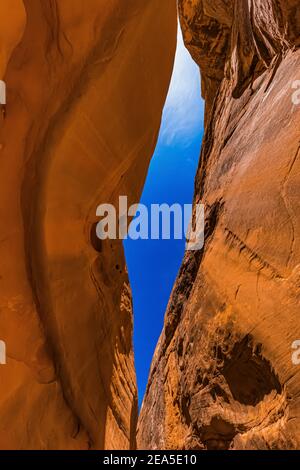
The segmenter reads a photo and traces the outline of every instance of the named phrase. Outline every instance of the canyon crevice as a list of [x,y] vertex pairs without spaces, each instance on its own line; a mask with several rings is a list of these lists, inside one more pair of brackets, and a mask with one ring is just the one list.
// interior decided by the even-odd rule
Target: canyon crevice
[[206,101],[205,133],[195,185],[194,203],[204,203],[206,212],[204,248],[197,252],[187,252],[171,295],[165,319],[165,325],[155,352],[138,427],[138,446],[145,449],[294,449],[300,446],[300,368],[292,362],[292,343],[300,338],[299,306],[300,294],[300,161],[300,107],[293,98],[294,82],[300,79],[300,5],[294,0],[179,0],[179,13],[186,46],[201,69],[203,95]]

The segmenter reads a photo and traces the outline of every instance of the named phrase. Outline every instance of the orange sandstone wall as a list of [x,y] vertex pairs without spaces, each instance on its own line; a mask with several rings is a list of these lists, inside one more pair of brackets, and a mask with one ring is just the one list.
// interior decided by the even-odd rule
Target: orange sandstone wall
[[300,447],[300,366],[292,362],[293,342],[300,339],[300,145],[300,106],[292,86],[300,77],[300,6],[297,0],[179,0],[180,18],[186,45],[201,69],[203,94],[206,101],[206,129],[195,188],[195,203],[204,203],[206,212],[205,243],[203,250],[186,254],[171,296],[165,319],[165,325],[155,353],[138,427],[138,444],[141,449],[291,449]]
[[5,449],[127,449],[135,446],[135,428],[137,417],[137,397],[132,344],[132,317],[131,296],[121,241],[115,241],[99,244],[95,239],[96,206],[104,202],[116,203],[119,194],[127,194],[132,203],[139,199],[149,162],[155,146],[163,107],[172,70],[176,40],[176,6],[174,0],[60,0],[2,0],[0,6],[1,25],[0,38],[0,78],[7,83],[6,116],[0,116],[0,339],[6,342],[7,364],[0,366],[0,448]]

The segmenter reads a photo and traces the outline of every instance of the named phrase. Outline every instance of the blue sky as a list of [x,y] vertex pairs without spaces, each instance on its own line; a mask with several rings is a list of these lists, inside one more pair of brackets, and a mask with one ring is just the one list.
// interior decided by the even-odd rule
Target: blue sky
[[[152,204],[173,203],[187,204],[192,203],[195,173],[197,168],[203,131],[203,102],[200,95],[200,76],[198,68],[183,45],[182,35],[179,27],[177,50],[172,79],[164,110],[159,139],[149,170],[141,199],[141,203],[148,207]],[[184,240],[134,240],[127,239],[124,243],[126,258],[133,295],[134,317],[134,346],[139,398],[139,404],[141,404],[148,380],[149,371],[154,351],[163,326],[165,311],[176,276],[179,269],[184,252]]]

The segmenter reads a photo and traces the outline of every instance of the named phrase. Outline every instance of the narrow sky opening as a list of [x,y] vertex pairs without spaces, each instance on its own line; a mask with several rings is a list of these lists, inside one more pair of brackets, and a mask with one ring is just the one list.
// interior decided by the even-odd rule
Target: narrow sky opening
[[[157,145],[149,170],[141,199],[142,203],[150,209],[151,204],[191,204],[193,199],[194,179],[198,163],[203,132],[203,102],[201,98],[199,69],[192,59],[184,46],[181,31],[179,27],[176,58],[171,82],[168,95],[164,109],[160,133]],[[146,389],[149,371],[155,348],[163,327],[164,317],[169,297],[183,257],[185,244],[184,240],[128,240],[124,241],[125,252],[133,295],[134,317],[134,341],[135,359],[140,406]]]

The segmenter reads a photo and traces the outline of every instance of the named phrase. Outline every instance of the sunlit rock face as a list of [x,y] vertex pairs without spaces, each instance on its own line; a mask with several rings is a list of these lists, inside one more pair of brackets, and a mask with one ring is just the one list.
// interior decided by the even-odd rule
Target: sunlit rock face
[[121,241],[100,243],[95,236],[96,208],[101,203],[117,203],[119,194],[128,195],[130,203],[138,201],[155,144],[174,59],[177,25],[175,0],[159,0],[63,0],[2,0],[0,6],[1,26],[0,37],[0,78],[7,84],[7,107],[0,117],[0,223],[1,227],[0,260],[0,340],[6,343],[7,365],[0,365],[0,449],[65,449],[110,448],[127,449],[135,446],[135,428],[137,416],[136,383],[132,347],[132,319],[131,296]]
[[179,10],[186,45],[201,68],[204,96],[206,100],[206,130],[196,182],[195,203],[204,202],[206,212],[206,239],[204,249],[195,253],[187,253],[173,291],[166,314],[165,326],[155,353],[138,428],[138,443],[140,448],[201,449],[292,449],[300,446],[300,366],[292,360],[292,343],[300,338],[299,302],[300,298],[300,103],[292,86],[300,77],[300,8],[298,0],[179,0]]

